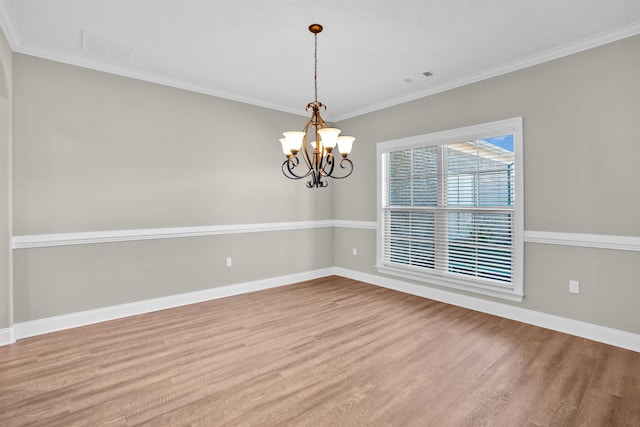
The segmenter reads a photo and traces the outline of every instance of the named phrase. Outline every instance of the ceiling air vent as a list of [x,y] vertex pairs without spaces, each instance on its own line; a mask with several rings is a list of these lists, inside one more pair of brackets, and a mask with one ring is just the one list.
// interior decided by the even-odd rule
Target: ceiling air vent
[[431,70],[427,70],[423,72],[422,73],[410,76],[406,78],[402,79],[402,81],[409,84],[420,80],[426,77],[428,78],[433,76],[436,74]]

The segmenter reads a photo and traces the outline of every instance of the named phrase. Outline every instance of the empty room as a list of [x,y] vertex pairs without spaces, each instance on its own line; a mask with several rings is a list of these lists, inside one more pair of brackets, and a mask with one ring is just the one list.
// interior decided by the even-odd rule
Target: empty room
[[0,0],[0,426],[595,426],[640,426],[640,0],[316,0]]

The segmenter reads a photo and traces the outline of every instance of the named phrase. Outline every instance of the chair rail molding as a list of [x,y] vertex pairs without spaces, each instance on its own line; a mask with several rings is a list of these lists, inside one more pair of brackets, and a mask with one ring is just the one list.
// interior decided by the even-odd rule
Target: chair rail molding
[[[371,230],[376,230],[376,221],[346,220],[318,220],[268,223],[219,225],[120,230],[79,232],[25,235],[17,235],[12,237],[12,249],[21,249],[87,244],[175,238],[211,236],[216,235],[282,231],[321,228],[341,228]],[[593,234],[573,233],[525,230],[524,235],[525,243],[547,244],[630,251],[640,251],[640,236],[628,236]]]
[[551,244],[556,245],[573,246],[591,248],[632,251],[640,251],[640,236],[628,236],[574,233],[554,232],[540,231],[525,231],[524,236],[525,243]]
[[46,247],[131,241],[176,238],[211,236],[216,235],[267,232],[336,227],[343,228],[370,229],[375,230],[376,222],[341,220],[311,220],[304,221],[245,224],[214,225],[204,226],[178,227],[99,231],[76,232],[13,236],[12,243],[12,249],[22,249]]

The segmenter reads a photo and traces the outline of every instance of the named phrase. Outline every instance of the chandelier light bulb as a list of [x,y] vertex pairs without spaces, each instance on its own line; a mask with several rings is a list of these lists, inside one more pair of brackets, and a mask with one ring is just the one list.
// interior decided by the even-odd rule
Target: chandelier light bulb
[[283,152],[286,156],[290,156],[292,154],[288,144],[286,138],[280,138],[279,140],[281,143]]
[[337,140],[338,148],[343,158],[345,158],[351,153],[353,142],[355,141],[355,137],[351,136],[340,136]]
[[285,137],[289,150],[295,155],[300,150],[302,145],[303,139],[306,133],[298,131],[289,131],[282,133]]
[[329,151],[333,150],[338,140],[338,136],[342,130],[335,128],[323,128],[318,130],[318,134],[320,135],[322,144],[325,148]]

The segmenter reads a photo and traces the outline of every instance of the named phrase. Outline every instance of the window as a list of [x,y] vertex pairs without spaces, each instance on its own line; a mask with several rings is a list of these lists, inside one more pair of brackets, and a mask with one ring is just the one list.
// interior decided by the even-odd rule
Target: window
[[523,240],[522,117],[441,132],[378,143],[378,242],[377,267],[380,272],[521,302],[523,294]]

